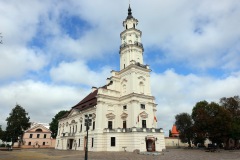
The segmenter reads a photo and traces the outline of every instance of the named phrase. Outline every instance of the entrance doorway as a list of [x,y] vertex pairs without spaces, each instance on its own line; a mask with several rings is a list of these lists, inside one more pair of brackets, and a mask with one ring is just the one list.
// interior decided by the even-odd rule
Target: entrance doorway
[[69,147],[68,145],[69,149],[72,149],[73,144],[73,140],[75,139],[69,139],[69,144],[68,142]]
[[148,138],[146,141],[146,148],[148,152],[152,152],[156,151],[155,146],[155,139],[153,138]]

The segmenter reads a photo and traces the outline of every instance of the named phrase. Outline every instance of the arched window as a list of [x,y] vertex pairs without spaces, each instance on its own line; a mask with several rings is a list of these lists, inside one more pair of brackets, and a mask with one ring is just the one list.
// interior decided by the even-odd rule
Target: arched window
[[127,24],[126,25],[126,29],[128,29]]
[[42,129],[36,129],[36,132],[42,132]]

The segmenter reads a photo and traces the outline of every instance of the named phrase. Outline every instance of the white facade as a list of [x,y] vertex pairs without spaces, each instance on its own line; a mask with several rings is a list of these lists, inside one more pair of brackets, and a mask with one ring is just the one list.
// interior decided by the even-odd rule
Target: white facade
[[150,73],[151,71],[148,66],[143,64],[143,47],[141,43],[141,31],[136,29],[138,22],[132,15],[130,6],[129,6],[127,19],[123,23],[124,30],[120,35],[122,43],[120,47],[120,71],[111,71],[112,76],[107,79],[107,85],[97,88],[93,87],[92,92],[70,110],[69,114],[60,120],[57,139],[55,148],[64,150],[68,149],[81,150],[85,150],[87,131],[86,133],[85,120],[85,115],[92,114],[92,122],[89,130],[88,145],[88,151],[133,151],[138,148],[141,151],[162,151],[165,147],[164,133],[161,128],[157,128],[156,110],[155,98],[151,95],[150,82]]

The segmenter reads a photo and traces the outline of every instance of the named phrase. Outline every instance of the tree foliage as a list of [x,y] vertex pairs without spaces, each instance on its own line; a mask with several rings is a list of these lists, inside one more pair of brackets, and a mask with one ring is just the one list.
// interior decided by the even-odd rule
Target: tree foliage
[[2,140],[4,132],[2,129],[2,126],[0,124],[0,140]]
[[[204,101],[197,102],[195,106],[193,107],[191,116],[186,113],[182,113],[175,116],[176,121],[175,123],[180,133],[179,136],[182,142],[186,142],[187,140],[192,139],[195,145],[199,143],[203,144],[206,139],[209,139],[213,143],[220,144],[224,143],[226,148],[228,148],[229,139],[235,139],[235,148],[240,146],[238,143],[240,139],[240,100],[239,96],[235,96],[227,98],[225,97],[221,98],[219,104],[214,102],[210,103],[204,100]],[[186,135],[190,132],[189,137]],[[190,131],[188,132],[188,127]]]
[[196,139],[204,139],[208,138],[209,139],[214,143],[223,143],[229,129],[230,129],[231,123],[231,117],[230,113],[218,104],[213,102],[209,103],[205,101],[202,101],[197,103],[193,109],[192,113],[192,117],[194,122],[194,130],[196,134],[195,135]]
[[60,119],[69,111],[63,110],[61,111],[59,111],[54,117],[53,119],[52,117],[52,122],[48,125],[50,125],[50,129],[52,132],[52,137],[55,138],[56,138],[58,130],[58,123],[59,119]]
[[5,136],[7,136],[6,138],[8,141],[10,137],[13,143],[12,142],[12,146],[14,142],[17,141],[18,137],[22,137],[23,136],[23,132],[30,127],[30,121],[29,123],[30,118],[24,108],[19,105],[16,105],[15,108],[13,108],[11,112],[7,118],[6,121],[7,121],[6,134]]
[[[231,122],[231,126],[228,133],[228,138],[232,138],[233,139],[237,142],[239,139],[240,141],[240,100],[239,96],[233,96],[235,97],[230,97],[228,98],[224,97],[220,99],[220,105],[230,112],[231,118],[232,116]],[[235,145],[237,145],[236,143]]]
[[187,113],[182,113],[175,116],[175,124],[179,132],[179,137],[182,142],[186,142],[190,145],[188,146],[191,147],[191,141],[193,137],[193,124],[192,120],[191,115],[190,115]]

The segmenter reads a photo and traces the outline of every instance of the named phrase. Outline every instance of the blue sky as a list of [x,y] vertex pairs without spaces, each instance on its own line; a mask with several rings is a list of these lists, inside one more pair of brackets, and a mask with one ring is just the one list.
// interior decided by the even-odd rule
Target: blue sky
[[[18,1],[14,0],[0,0],[0,31],[3,43],[0,48],[0,125],[6,126],[6,119],[14,106],[18,103],[24,107],[31,117],[31,121],[47,123],[51,122],[52,117],[61,110],[68,110],[90,92],[92,86],[103,86],[111,70],[119,70],[119,58],[120,32],[123,31],[122,22],[127,17],[128,0],[117,1],[109,0],[86,1],[80,0],[57,1],[29,0]],[[157,109],[158,127],[162,127],[167,134],[173,123],[175,115],[182,112],[190,112],[196,102],[203,100],[218,102],[221,97],[228,97],[240,94],[240,4],[240,0],[201,0],[173,0],[169,1],[163,0],[137,1],[132,0],[131,5],[133,16],[139,20],[138,28],[142,31],[142,42],[144,46],[144,63],[148,64],[152,70],[151,77],[152,94],[156,97]]]

